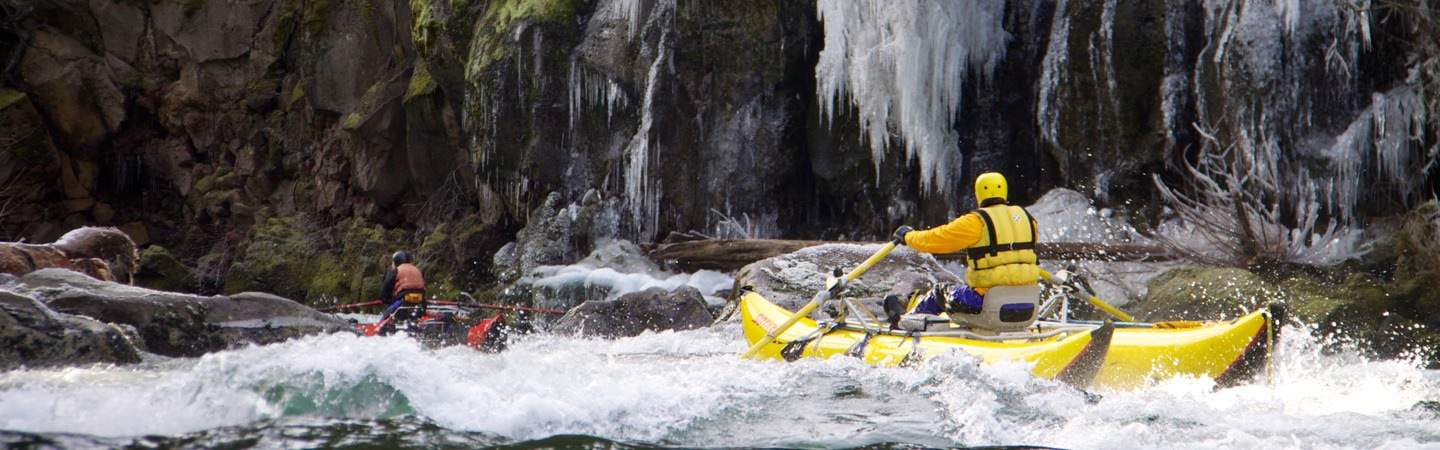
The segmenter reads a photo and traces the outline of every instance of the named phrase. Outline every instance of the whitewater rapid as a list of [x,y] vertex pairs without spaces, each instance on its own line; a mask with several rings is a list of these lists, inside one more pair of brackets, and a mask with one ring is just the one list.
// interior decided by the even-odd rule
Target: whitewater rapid
[[318,422],[320,426],[416,417],[450,432],[485,436],[493,442],[523,442],[559,435],[586,435],[623,442],[675,446],[800,446],[853,447],[893,441],[925,445],[1046,445],[1071,448],[1185,447],[1190,448],[1440,448],[1440,420],[1428,401],[1440,399],[1440,374],[1407,361],[1368,361],[1353,351],[1321,352],[1321,343],[1296,327],[1286,328],[1272,380],[1214,392],[1209,380],[1172,379],[1135,392],[1101,392],[1098,402],[1067,386],[1030,377],[1022,365],[980,366],[964,355],[943,356],[917,368],[874,368],[850,359],[788,363],[747,361],[737,357],[743,346],[737,325],[701,330],[657,333],[613,341],[539,335],[523,337],[504,353],[487,355],[464,348],[429,350],[404,337],[369,338],[341,335],[312,337],[264,347],[251,347],[189,359],[154,359],[133,367],[99,366],[49,370],[22,370],[0,374],[0,430],[44,435],[59,433],[101,437],[174,436],[223,428]]

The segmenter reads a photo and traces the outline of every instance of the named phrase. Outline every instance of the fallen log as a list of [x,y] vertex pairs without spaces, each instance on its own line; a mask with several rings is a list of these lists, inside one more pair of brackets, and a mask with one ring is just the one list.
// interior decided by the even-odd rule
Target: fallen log
[[[648,252],[649,258],[663,264],[673,264],[682,270],[690,271],[703,269],[724,271],[735,270],[753,262],[816,245],[835,243],[867,244],[875,242],[846,242],[799,240],[759,239],[709,239],[703,240],[658,244]],[[1065,242],[1042,243],[1037,244],[1037,251],[1041,259],[1056,260],[1146,261],[1167,261],[1177,258],[1163,246],[1142,244],[1112,244]],[[964,255],[960,253],[934,255],[941,260],[964,260]]]

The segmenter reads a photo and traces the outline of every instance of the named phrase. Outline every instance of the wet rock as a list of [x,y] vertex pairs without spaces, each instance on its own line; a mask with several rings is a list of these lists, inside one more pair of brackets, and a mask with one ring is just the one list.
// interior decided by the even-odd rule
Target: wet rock
[[686,286],[673,291],[655,288],[623,295],[612,301],[589,301],[573,309],[558,321],[552,329],[554,333],[604,337],[625,337],[638,335],[645,331],[685,330],[704,327],[712,324],[713,318],[706,308],[703,297],[697,289]]
[[619,203],[617,199],[602,199],[599,194],[592,191],[578,204],[563,205],[560,193],[551,193],[543,204],[531,212],[526,225],[516,236],[516,241],[500,249],[493,258],[497,278],[504,282],[512,282],[543,265],[561,265],[575,262],[591,252],[598,242],[619,236]]
[[251,343],[263,345],[310,335],[352,331],[351,325],[329,314],[325,314],[291,300],[270,294],[254,292],[246,292],[228,296],[210,297],[206,302],[205,320],[210,332],[228,347]]
[[352,330],[349,323],[286,299],[267,294],[245,293],[229,296],[199,296],[159,291],[97,280],[66,270],[47,269],[26,274],[15,286],[16,291],[32,295],[57,312],[87,316],[103,322],[133,326],[144,341],[142,350],[166,356],[194,356],[253,343],[264,344],[299,336]]
[[12,370],[21,367],[39,367],[101,363],[124,364],[139,362],[141,358],[137,349],[122,328],[88,318],[55,312],[34,298],[5,290],[0,290],[0,371]]
[[[806,304],[823,286],[826,279],[835,268],[847,273],[880,249],[879,245],[828,244],[803,249],[795,252],[758,261],[741,269],[736,278],[735,286],[748,287],[781,307],[794,311]],[[894,294],[906,299],[914,290],[927,289],[936,283],[948,283],[961,281],[960,277],[946,270],[930,255],[916,252],[906,247],[900,247],[854,282],[836,299],[857,299],[879,315],[884,296]]]

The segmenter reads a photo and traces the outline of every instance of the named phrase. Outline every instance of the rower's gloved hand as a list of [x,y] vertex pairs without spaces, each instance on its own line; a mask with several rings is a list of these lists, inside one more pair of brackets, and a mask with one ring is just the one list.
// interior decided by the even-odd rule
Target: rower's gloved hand
[[905,245],[905,235],[913,230],[913,228],[909,226],[901,226],[896,229],[893,235],[893,242],[897,245]]

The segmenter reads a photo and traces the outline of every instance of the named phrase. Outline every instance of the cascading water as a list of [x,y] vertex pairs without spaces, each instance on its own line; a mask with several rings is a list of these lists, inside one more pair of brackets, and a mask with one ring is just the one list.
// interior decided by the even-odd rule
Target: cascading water
[[929,446],[1030,444],[1078,448],[1152,447],[1243,448],[1303,446],[1313,448],[1402,448],[1440,445],[1440,422],[1432,400],[1440,396],[1440,376],[1406,361],[1367,361],[1350,349],[1327,355],[1305,329],[1285,328],[1272,384],[1263,381],[1215,392],[1210,381],[1174,378],[1135,392],[1098,392],[1103,398],[1088,404],[1085,393],[1048,381],[1031,378],[1022,365],[978,367],[973,359],[956,353],[914,368],[876,368],[848,358],[790,363],[745,361],[735,356],[743,348],[736,325],[701,330],[652,334],[610,341],[544,336],[523,338],[504,354],[485,354],[462,348],[426,350],[405,338],[313,337],[270,346],[225,351],[196,359],[152,361],[133,368],[101,366],[53,370],[21,370],[0,375],[0,442],[58,441],[80,446],[106,446],[145,441],[144,435],[170,435],[174,443],[199,442],[215,445],[254,442],[261,446],[463,442],[481,446],[532,441],[566,433],[619,441],[681,446],[855,446],[900,441]]

